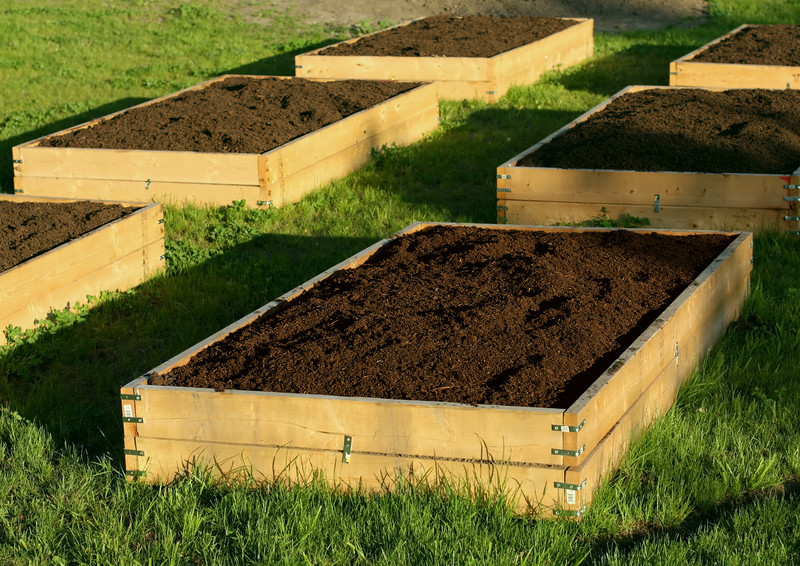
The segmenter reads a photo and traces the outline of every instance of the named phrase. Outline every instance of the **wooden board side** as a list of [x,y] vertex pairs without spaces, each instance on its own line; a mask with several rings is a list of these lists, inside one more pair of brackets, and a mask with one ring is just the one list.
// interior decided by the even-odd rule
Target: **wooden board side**
[[357,139],[348,146],[337,152],[315,161],[304,169],[298,170],[281,177],[276,181],[265,185],[259,190],[258,202],[267,203],[274,208],[289,203],[296,202],[313,190],[331,181],[343,178],[369,162],[373,151],[391,145],[406,146],[418,141],[438,126],[438,104],[427,108],[415,115],[409,115],[401,122],[367,137]]
[[47,196],[80,199],[99,199],[106,200],[135,199],[143,202],[152,201],[172,205],[181,205],[186,204],[222,206],[243,200],[251,207],[259,206],[261,195],[261,188],[256,185],[236,185],[153,181],[149,182],[106,179],[87,179],[40,177],[16,178],[21,194],[28,196]]
[[266,393],[260,392],[220,392],[172,387],[143,386],[137,412],[145,421],[139,425],[139,435],[153,438],[186,439],[225,443],[242,443],[263,446],[289,446],[302,449],[341,450],[345,436],[352,438],[352,453],[400,454],[405,456],[504,461],[516,463],[562,464],[562,457],[552,454],[552,449],[561,447],[562,434],[552,428],[562,423],[562,411],[557,409],[520,409],[496,407],[475,407],[450,404]]
[[357,147],[361,145],[373,147],[377,140],[383,141],[388,140],[384,132],[393,131],[402,136],[405,129],[404,125],[409,117],[430,116],[435,112],[435,117],[415,126],[415,129],[423,126],[428,132],[438,126],[438,101],[436,85],[430,84],[417,87],[370,108],[352,115],[259,156],[260,163],[258,170],[262,185],[278,182],[283,179],[349,147]]
[[569,224],[577,224],[591,219],[600,218],[619,220],[634,218],[647,219],[649,227],[676,229],[739,230],[756,231],[786,228],[785,211],[770,209],[723,208],[710,207],[683,207],[661,206],[659,213],[653,213],[653,206],[615,205],[607,205],[561,202],[545,202],[504,200],[503,204],[506,208],[503,212],[507,224],[513,225],[517,224],[524,225],[536,224],[551,225],[564,223]]
[[168,440],[139,437],[136,446],[144,452],[146,482],[164,483],[199,466],[210,471],[217,477],[233,481],[251,478],[261,482],[279,482],[304,485],[313,480],[323,479],[337,488],[370,492],[394,490],[398,483],[450,486],[468,495],[481,494],[495,495],[503,494],[515,509],[522,512],[538,512],[557,504],[559,493],[552,486],[565,476],[561,467],[511,466],[486,462],[454,461],[374,454],[353,454],[346,464],[340,451],[296,450],[290,447],[265,447],[242,444],[220,444],[187,440]]
[[511,166],[498,169],[498,188],[506,189],[498,192],[507,200],[552,202],[649,207],[654,214],[658,208],[673,207],[748,208],[784,210],[788,208],[784,195],[785,178],[778,175],[746,174],[722,174],[679,172],[651,172],[585,169],[567,169]]
[[795,89],[800,88],[800,67],[757,65],[729,64],[702,62],[683,61],[675,64],[674,75],[670,75],[670,84],[675,86],[694,87],[742,88],[783,89]]
[[25,146],[20,149],[21,162],[15,172],[19,188],[27,192],[25,180],[29,178],[43,177],[73,179],[140,181],[142,189],[147,189],[149,183],[156,181],[178,183],[191,183],[258,186],[257,154],[211,153],[167,151],[100,149]]

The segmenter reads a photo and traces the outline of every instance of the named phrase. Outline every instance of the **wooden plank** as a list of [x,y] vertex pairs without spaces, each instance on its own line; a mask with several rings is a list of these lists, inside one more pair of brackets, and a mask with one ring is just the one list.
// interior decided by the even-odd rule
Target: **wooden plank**
[[146,480],[152,483],[166,483],[176,475],[199,464],[210,470],[218,477],[239,478],[248,477],[269,482],[282,481],[302,485],[322,475],[326,481],[339,488],[372,491],[394,490],[398,481],[434,485],[443,483],[452,486],[465,488],[469,492],[506,493],[516,510],[537,512],[555,505],[560,494],[553,488],[554,482],[563,481],[564,469],[560,467],[532,466],[511,466],[493,463],[419,458],[374,454],[352,454],[349,464],[342,462],[342,451],[322,451],[296,450],[290,447],[265,447],[243,443],[237,445],[140,437],[137,441],[137,447],[145,452]]
[[649,206],[652,211],[657,196],[661,207],[702,207],[786,209],[785,192],[786,177],[763,174],[723,174],[688,172],[663,172],[552,168],[515,166],[499,168],[498,174],[507,176],[498,179],[498,185],[510,190],[502,191],[506,200],[580,203],[581,204]]
[[604,215],[611,219],[620,219],[629,215],[639,218],[647,218],[651,228],[744,230],[756,232],[775,228],[784,229],[786,225],[785,217],[787,210],[729,208],[699,207],[662,207],[658,213],[653,212],[653,206],[613,205],[604,205],[563,202],[559,203],[505,200],[502,205],[508,208],[503,212],[509,224],[540,224],[547,225],[563,223],[578,223]]
[[762,88],[769,89],[800,88],[800,67],[763,65],[715,63],[692,60],[700,53],[738,33],[752,24],[742,24],[733,30],[670,63],[669,86],[736,88]]
[[537,80],[546,72],[565,68],[579,63],[593,55],[593,20],[584,18],[571,18],[579,21],[579,23],[530,44],[500,54],[490,59],[494,65],[493,75],[497,83],[498,94],[505,94],[512,85],[520,85],[531,84]]
[[744,64],[728,64],[687,61],[673,64],[670,74],[670,85],[677,86],[696,87],[743,88],[782,89],[795,89],[800,88],[800,67],[776,66]]
[[413,116],[409,116],[402,122],[355,142],[336,153],[323,158],[313,163],[308,167],[290,174],[262,187],[257,201],[270,202],[271,206],[280,207],[287,203],[296,202],[313,190],[331,181],[342,178],[369,162],[373,150],[396,143],[401,146],[408,145],[421,139],[438,125],[438,103]]
[[[744,232],[698,276],[695,280],[611,366],[565,413],[564,425],[575,426],[583,422],[587,423],[579,432],[569,434],[565,439],[565,449],[574,450],[584,446],[587,453],[594,447],[634,403],[663,367],[677,358],[684,358],[683,370],[687,375],[707,352],[701,348],[696,349],[694,360],[687,352],[681,353],[680,346],[687,336],[702,334],[709,344],[715,343],[721,333],[740,311],[746,296],[752,257],[752,234]],[[586,453],[575,459],[565,459],[566,464],[579,464],[586,457]]]
[[[360,149],[367,152],[378,143],[395,142],[402,145],[401,140],[394,140],[385,132],[390,131],[403,136],[407,129],[406,123],[409,118],[423,116],[427,119],[416,124],[413,130],[422,129],[422,134],[438,127],[438,108],[437,87],[431,83],[416,88],[308,134],[261,155],[261,183],[275,183],[289,176],[349,147],[368,146]],[[409,138],[415,141],[422,135],[418,132]]]
[[575,503],[571,504],[563,503],[562,508],[567,510],[576,511],[589,504],[600,485],[619,465],[626,454],[629,446],[652,421],[663,414],[674,404],[679,388],[679,382],[676,378],[677,369],[674,363],[668,363],[661,371],[655,380],[589,454],[585,457],[580,465],[568,467],[565,474],[565,483],[577,486],[583,485],[582,490],[575,490]]
[[181,182],[176,183],[154,180],[149,183],[138,181],[107,179],[83,179],[40,177],[14,177],[15,187],[25,195],[47,195],[57,197],[79,198],[83,195],[89,194],[104,200],[134,199],[143,202],[155,201],[163,204],[180,205],[191,203],[198,205],[212,205],[219,206],[228,205],[235,201],[245,200],[249,206],[256,207],[261,199],[262,189],[257,185],[234,185]]
[[[5,306],[24,303],[47,295],[67,282],[78,280],[112,263],[117,259],[139,251],[146,245],[159,242],[163,245],[163,225],[159,222],[163,217],[160,205],[150,205],[55,248],[0,274],[0,304]],[[143,226],[150,229],[150,237],[145,241]]]
[[263,446],[289,446],[302,449],[341,450],[344,435],[352,437],[352,453],[375,453],[421,457],[439,457],[465,459],[488,459],[521,463],[561,464],[563,458],[551,454],[551,449],[561,447],[562,433],[552,430],[552,425],[561,425],[563,409],[551,409],[474,406],[449,403],[416,402],[244,391],[219,392],[176,387],[141,386],[137,389],[143,400],[137,403],[137,415],[145,418],[138,428],[141,437],[196,440],[205,442],[242,443]]
[[33,188],[26,187],[26,179],[32,177],[48,177],[57,178],[138,181],[144,186],[147,182],[157,180],[163,182],[258,186],[257,154],[205,153],[182,151],[159,151],[46,147],[27,145],[18,146],[22,161],[17,170],[18,186],[27,193],[34,194]]
[[[49,289],[38,294],[28,294],[27,300],[16,296],[13,301],[3,299],[3,311],[0,315],[0,331],[9,325],[26,329],[35,327],[35,321],[44,319],[51,310],[64,308],[78,302],[85,305],[87,295],[99,296],[102,291],[126,290],[135,286],[147,279],[164,266],[164,241],[160,240],[151,243],[125,256],[116,258],[75,280],[69,272],[63,276],[65,280],[61,284],[48,275],[49,286],[36,285],[36,289]],[[0,332],[0,342],[5,343],[5,338]]]
[[466,57],[424,57],[320,55],[317,50],[295,56],[296,76],[307,78],[389,80],[422,82],[446,80],[457,81],[489,81],[489,62],[488,58]]
[[[527,84],[535,81],[546,71],[578,63],[593,54],[593,20],[582,18],[568,18],[579,20],[577,24],[537,41],[491,57],[425,57],[321,55],[320,49],[295,56],[296,75],[303,77],[348,78],[417,81],[438,81],[440,98],[447,99],[475,98],[494,102],[504,95],[512,84]],[[352,43],[356,40],[345,40],[340,43]]]

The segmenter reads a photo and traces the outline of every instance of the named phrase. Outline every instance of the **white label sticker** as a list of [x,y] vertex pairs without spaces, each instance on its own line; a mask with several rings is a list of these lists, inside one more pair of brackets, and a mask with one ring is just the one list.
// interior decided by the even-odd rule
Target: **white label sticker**
[[133,410],[131,405],[123,405],[124,415],[124,416],[128,418],[132,418],[133,416]]
[[569,489],[567,490],[566,491],[566,498],[567,504],[572,505],[576,504],[576,493],[578,493],[574,490]]

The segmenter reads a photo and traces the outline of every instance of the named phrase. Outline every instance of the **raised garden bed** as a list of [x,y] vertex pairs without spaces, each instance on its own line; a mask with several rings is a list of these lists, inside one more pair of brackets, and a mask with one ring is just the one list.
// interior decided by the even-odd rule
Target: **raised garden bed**
[[[77,302],[86,303],[88,295],[98,295],[105,290],[126,290],[140,283],[164,265],[164,234],[161,205],[150,203],[80,201],[73,199],[42,198],[0,194],[0,231],[4,245],[0,259],[0,329],[5,330],[9,325],[26,329],[34,327],[37,320],[43,319],[53,310],[60,310]],[[5,343],[5,335],[1,334],[0,343]]]
[[688,54],[670,63],[670,86],[699,86],[729,88],[764,88],[769,89],[800,88],[800,25],[749,25],[745,24]]
[[745,89],[724,91],[718,89],[630,86],[505,163],[497,169],[498,221],[514,224],[550,224],[579,222],[596,217],[647,219],[653,227],[760,230],[764,228],[797,231],[797,205],[800,183],[800,92],[792,90]]
[[416,224],[324,272],[121,388],[127,475],[164,483],[200,462],[222,475],[250,469],[258,479],[301,482],[320,472],[333,484],[368,489],[391,487],[400,476],[417,481],[450,480],[509,494],[517,509],[580,514],[604,474],[616,467],[632,435],[673,404],[679,387],[739,312],[749,285],[752,234],[736,233]]
[[15,189],[24,194],[76,197],[224,205],[244,199],[251,206],[277,206],[296,201],[311,190],[356,170],[368,160],[372,150],[388,145],[408,145],[438,126],[438,101],[435,85],[370,81],[331,81],[233,75],[221,77],[97,120],[13,147]]
[[593,54],[593,19],[469,16],[461,17],[431,16],[358,38],[295,56],[296,76],[323,78],[350,78],[438,82],[440,97],[450,99],[475,98],[493,102],[503,96],[511,85],[531,84],[545,72],[579,63]]

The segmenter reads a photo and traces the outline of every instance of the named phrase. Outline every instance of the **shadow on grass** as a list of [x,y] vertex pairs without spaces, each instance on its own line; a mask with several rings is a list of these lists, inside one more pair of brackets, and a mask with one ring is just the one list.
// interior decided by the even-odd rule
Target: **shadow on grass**
[[559,128],[581,113],[579,112],[488,107],[470,112],[463,123],[432,134],[422,141],[407,147],[385,147],[374,152],[371,160],[358,174],[358,179],[398,196],[404,201],[423,210],[433,208],[443,212],[447,220],[470,222],[496,223],[496,168]]
[[[800,478],[796,477],[785,482],[780,486],[771,490],[761,490],[745,494],[739,498],[722,501],[704,510],[698,510],[691,514],[677,526],[669,528],[643,526],[637,532],[618,536],[598,538],[594,542],[588,563],[600,563],[609,554],[614,553],[618,561],[625,563],[625,556],[633,553],[643,545],[652,545],[661,540],[663,544],[672,543],[684,544],[703,531],[711,532],[718,527],[725,531],[737,529],[732,523],[735,517],[748,512],[761,513],[758,508],[771,498],[786,501],[787,506],[796,508],[800,503]],[[796,545],[794,552],[800,550]]]
[[3,391],[5,376],[9,407],[24,416],[45,426],[57,443],[74,443],[92,457],[110,452],[118,463],[123,449],[119,387],[328,268],[374,243],[372,239],[278,235],[261,235],[176,274],[155,276],[135,289],[100,303],[88,313],[85,321],[43,336],[37,342],[16,347],[12,353],[0,359],[0,395]]

